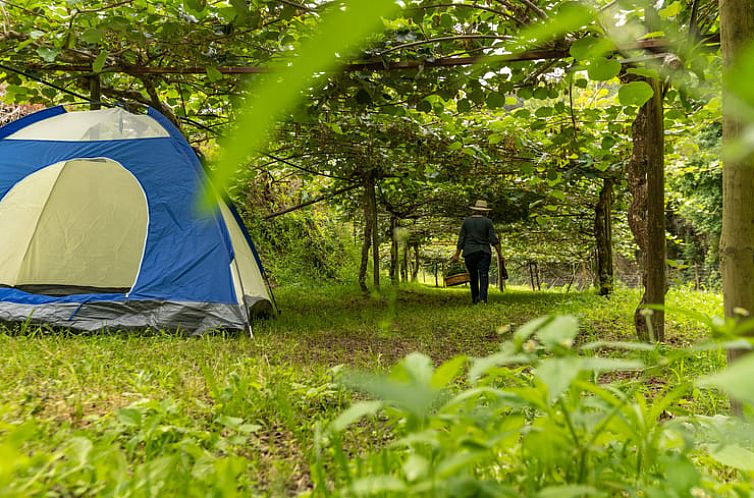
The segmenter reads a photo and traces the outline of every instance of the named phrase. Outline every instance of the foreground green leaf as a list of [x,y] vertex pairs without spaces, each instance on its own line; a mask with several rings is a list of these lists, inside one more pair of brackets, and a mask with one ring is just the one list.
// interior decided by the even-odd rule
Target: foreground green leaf
[[[297,55],[287,61],[289,65],[275,67],[276,71],[262,76],[261,80],[248,89],[246,103],[237,122],[236,130],[232,136],[223,143],[223,154],[212,175],[213,186],[222,191],[238,168],[252,155],[262,150],[274,123],[284,114],[290,111],[316,87],[318,74],[335,70],[343,61],[343,56],[349,53],[371,33],[381,28],[383,18],[398,7],[394,0],[350,0],[344,2],[344,8],[334,8],[325,14],[316,35],[303,42],[297,51]],[[208,188],[206,201],[211,201],[214,193]]]
[[654,91],[648,83],[641,81],[636,81],[625,84],[619,89],[619,100],[623,105],[630,106],[640,106],[646,103],[654,95]]

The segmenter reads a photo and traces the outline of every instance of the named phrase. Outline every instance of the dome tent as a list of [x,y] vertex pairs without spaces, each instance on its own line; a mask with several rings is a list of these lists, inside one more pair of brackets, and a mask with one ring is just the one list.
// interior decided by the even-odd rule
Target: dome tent
[[213,212],[197,209],[197,199],[207,179],[199,160],[183,136],[164,116],[151,108],[146,115],[131,114],[119,108],[95,111],[69,112],[62,106],[39,111],[0,128],[0,321],[31,321],[86,330],[141,327],[189,329],[198,333],[210,328],[246,329],[252,315],[269,312],[272,308],[262,266],[250,238],[232,205],[221,201]]

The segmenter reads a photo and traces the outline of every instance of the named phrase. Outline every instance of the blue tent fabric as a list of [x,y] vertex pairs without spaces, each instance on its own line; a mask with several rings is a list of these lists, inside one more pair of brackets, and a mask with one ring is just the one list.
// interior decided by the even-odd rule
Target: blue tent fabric
[[34,123],[51,117],[66,113],[65,108],[61,106],[48,108],[26,116],[15,121],[13,121],[0,128],[0,140]]
[[[207,327],[201,319],[194,328],[191,321],[180,319],[180,304],[192,308],[191,316],[204,307],[217,315],[211,326],[234,328],[245,328],[248,314],[241,308],[249,303],[238,303],[230,267],[234,254],[229,232],[219,211],[209,212],[200,209],[198,199],[207,179],[196,155],[178,130],[163,116],[152,108],[148,115],[156,120],[171,135],[167,137],[93,141],[73,141],[0,139],[0,200],[19,182],[36,171],[56,163],[80,158],[106,158],[120,164],[134,175],[146,195],[149,219],[145,249],[137,279],[132,289],[127,294],[77,294],[57,296],[30,293],[14,288],[0,287],[0,320],[23,320],[25,312],[38,319],[39,306],[56,306],[69,312],[70,305],[84,306],[99,303],[111,306],[101,322],[106,326],[179,326],[200,331]],[[0,137],[6,137],[25,126],[61,113],[61,108],[52,108],[34,114],[0,129]],[[167,323],[154,314],[164,303],[172,303],[175,309],[165,315]],[[90,322],[78,328],[99,328],[96,317],[84,310]],[[33,307],[17,316],[3,312],[3,306],[20,309]],[[55,319],[53,324],[77,327],[76,321]],[[0,245],[13,243],[0,235]],[[117,302],[123,305],[120,317]],[[260,301],[266,301],[268,296],[259,296]],[[134,317],[146,313],[142,319]],[[139,311],[134,313],[134,302]]]

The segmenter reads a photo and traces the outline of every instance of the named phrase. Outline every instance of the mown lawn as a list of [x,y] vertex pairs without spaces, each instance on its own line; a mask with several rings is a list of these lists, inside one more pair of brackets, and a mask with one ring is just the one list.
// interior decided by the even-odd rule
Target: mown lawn
[[[420,351],[439,363],[458,354],[481,356],[495,351],[512,330],[531,319],[549,313],[571,313],[581,318],[582,339],[632,340],[631,316],[639,294],[626,290],[607,300],[588,293],[532,292],[509,290],[504,295],[494,290],[488,306],[470,306],[466,289],[439,289],[417,286],[366,297],[351,287],[293,288],[277,290],[282,313],[276,319],[255,324],[254,337],[216,333],[195,337],[156,331],[76,334],[35,327],[3,329],[0,342],[0,496],[206,496],[224,488],[229,495],[297,495],[311,490],[310,465],[314,433],[347,407],[353,395],[333,382],[336,371],[345,368],[384,370],[411,351]],[[672,347],[692,344],[708,333],[701,325],[679,312],[668,312],[668,341]],[[684,291],[669,293],[668,306],[715,315],[723,312],[719,295]],[[666,383],[708,372],[724,364],[721,352],[703,353],[657,382]],[[724,400],[702,393],[692,401],[692,411],[711,413],[724,409]],[[381,444],[381,435],[366,427],[354,433],[356,449]]]

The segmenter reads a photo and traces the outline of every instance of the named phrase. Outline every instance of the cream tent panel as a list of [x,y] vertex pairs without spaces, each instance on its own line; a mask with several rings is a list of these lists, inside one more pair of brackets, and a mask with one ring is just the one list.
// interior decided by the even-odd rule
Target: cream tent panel
[[[249,296],[261,296],[268,298],[267,291],[261,273],[254,256],[242,231],[231,212],[224,202],[220,202],[220,207],[222,216],[230,235],[235,254],[235,261],[231,263],[231,268],[234,279],[234,285],[236,285],[236,292],[239,297],[242,295],[238,280],[239,280],[245,294]],[[236,272],[236,265],[238,269]]]
[[65,163],[59,163],[48,167],[28,177],[11,189],[0,202],[0,284],[13,286],[18,283],[18,274],[28,247],[36,229],[37,223],[45,206],[50,193]]
[[[0,284],[19,286],[35,285],[114,289],[130,289],[136,280],[145,246],[148,223],[148,212],[145,194],[132,174],[114,161],[103,159],[78,159],[51,166],[31,175],[15,186],[0,203],[0,231],[3,235],[3,260],[12,263],[2,269]],[[12,219],[25,208],[36,214],[36,221],[31,214],[27,216],[28,226],[23,226]],[[28,227],[34,227],[31,235]]]
[[64,113],[32,124],[10,135],[6,139],[10,140],[79,141],[104,140],[122,140],[147,138],[168,137],[169,133],[156,121],[148,116],[131,114],[119,108],[97,111]]

